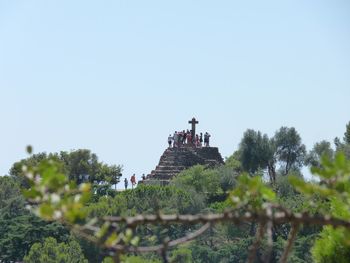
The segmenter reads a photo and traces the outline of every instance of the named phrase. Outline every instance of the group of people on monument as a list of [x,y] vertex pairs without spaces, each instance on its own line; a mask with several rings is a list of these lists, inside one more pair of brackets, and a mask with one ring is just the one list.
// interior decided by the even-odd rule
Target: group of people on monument
[[204,136],[201,132],[199,136],[197,133],[194,137],[192,134],[192,129],[191,131],[187,130],[188,131],[182,130],[184,131],[175,131],[173,135],[170,134],[168,137],[168,142],[169,148],[174,147],[174,148],[178,148],[186,144],[188,145],[192,145],[196,147],[202,147],[204,141],[204,147],[209,147],[209,143],[211,135],[207,132],[205,132]]

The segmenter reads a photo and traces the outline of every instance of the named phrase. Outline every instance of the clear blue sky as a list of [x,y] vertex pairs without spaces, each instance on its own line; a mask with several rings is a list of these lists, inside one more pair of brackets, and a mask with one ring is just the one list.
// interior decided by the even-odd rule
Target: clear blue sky
[[212,133],[212,144],[218,146],[223,156],[228,156],[236,150],[243,133],[248,128],[258,129],[271,135],[281,126],[294,126],[299,132],[308,148],[321,139],[333,140],[335,136],[343,137],[346,123],[350,120],[350,0],[224,1],[33,1],[0,0],[0,174],[6,174],[12,163],[26,156],[24,149],[27,144],[33,145],[36,152],[44,151],[51,152],[83,148],[91,149],[106,163],[124,165],[124,175],[148,173],[155,167],[166,146],[166,138],[170,132],[189,127],[187,121],[195,115],[199,120],[199,130]]

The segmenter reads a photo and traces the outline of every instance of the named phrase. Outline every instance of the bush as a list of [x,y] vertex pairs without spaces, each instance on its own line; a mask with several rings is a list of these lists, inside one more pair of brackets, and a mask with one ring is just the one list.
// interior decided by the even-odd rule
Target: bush
[[50,237],[46,238],[43,244],[39,243],[35,243],[31,248],[28,255],[23,258],[26,263],[59,263],[63,262],[68,263],[89,263],[84,257],[81,249],[79,245],[76,241],[72,240],[69,241],[68,244],[62,243],[57,243],[56,239]]

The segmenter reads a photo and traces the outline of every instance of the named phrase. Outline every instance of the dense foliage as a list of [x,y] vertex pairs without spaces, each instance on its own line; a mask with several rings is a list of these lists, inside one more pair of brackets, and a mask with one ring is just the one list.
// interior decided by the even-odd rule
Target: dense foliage
[[112,165],[108,165],[102,162],[99,162],[96,154],[90,152],[90,150],[82,149],[69,152],[62,151],[59,153],[40,153],[32,155],[28,158],[15,163],[10,170],[10,175],[20,182],[24,187],[28,187],[27,181],[23,175],[23,165],[28,166],[34,166],[45,160],[53,160],[60,164],[60,171],[64,174],[68,175],[69,180],[71,180],[79,184],[83,182],[89,182],[94,184],[97,189],[99,189],[98,185],[108,185],[109,187],[118,183],[121,176],[121,166]]
[[[260,131],[246,130],[237,151],[225,161],[225,165],[210,169],[204,166],[197,165],[179,174],[166,187],[141,185],[134,189],[120,192],[113,191],[111,186],[119,181],[121,166],[109,166],[98,161],[97,156],[86,150],[50,154],[40,153],[14,164],[10,171],[10,176],[0,177],[0,262],[23,261],[32,262],[114,262],[108,255],[107,250],[96,246],[94,242],[85,239],[61,224],[44,221],[25,208],[32,206],[32,211],[49,220],[65,218],[72,223],[82,221],[86,223],[105,216],[133,216],[141,214],[156,214],[160,211],[165,214],[199,214],[220,213],[229,208],[239,210],[264,210],[267,202],[281,206],[294,212],[307,211],[312,214],[329,214],[333,217],[350,221],[350,165],[349,122],[343,140],[335,138],[335,150],[327,140],[316,143],[311,151],[307,152],[297,131],[293,128],[281,127],[271,139]],[[171,262],[246,262],[258,225],[253,222],[243,222],[238,226],[229,222],[217,224],[194,241],[168,251]],[[288,262],[349,262],[350,254],[350,230],[343,228],[321,227],[313,225],[300,226],[293,249]],[[144,246],[152,246],[168,238],[172,240],[181,237],[198,228],[197,226],[170,224],[166,226],[156,225],[141,225],[118,236],[125,242],[134,242]],[[291,226],[288,223],[272,227],[273,252],[269,262],[277,262],[281,259]],[[123,262],[135,263],[140,262],[161,263],[161,255],[150,253],[141,256],[130,254],[123,257]],[[301,172],[303,165],[313,166],[312,171],[319,181],[305,181]],[[257,252],[257,263],[269,248],[265,238]],[[91,182],[94,188],[89,188],[87,184],[76,188],[76,184]],[[27,199],[36,202],[28,203],[22,196],[20,185]],[[139,240],[131,239],[130,235],[143,237]],[[33,184],[39,174],[41,180]],[[113,243],[117,238],[108,241]]]
[[12,177],[0,177],[0,260],[6,262],[17,261],[21,261],[32,245],[37,242],[41,242],[45,237],[53,237],[60,241],[64,242],[68,239],[69,233],[67,229],[58,223],[48,223],[29,212],[25,207],[25,202],[18,185]]
[[87,263],[87,260],[85,259],[81,249],[78,243],[74,240],[70,240],[66,243],[58,243],[54,238],[50,237],[45,239],[43,243],[35,243],[31,248],[27,256],[24,257],[24,261],[27,263],[53,263],[57,262],[74,263]]

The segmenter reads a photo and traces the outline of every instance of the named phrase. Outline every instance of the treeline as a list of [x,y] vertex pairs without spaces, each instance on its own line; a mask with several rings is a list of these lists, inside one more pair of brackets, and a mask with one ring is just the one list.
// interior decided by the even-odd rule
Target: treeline
[[[350,122],[347,126],[343,139],[335,138],[334,149],[329,141],[317,142],[309,152],[295,128],[281,127],[271,139],[259,131],[247,130],[244,134],[237,151],[225,161],[225,165],[212,169],[201,166],[195,166],[181,173],[165,187],[155,186],[139,186],[135,189],[121,192],[114,191],[112,186],[119,181],[121,174],[121,166],[110,166],[99,161],[96,155],[87,150],[80,150],[50,154],[40,153],[15,163],[10,170],[8,176],[0,177],[0,262],[7,262],[92,262],[111,262],[106,252],[80,236],[70,232],[67,227],[58,223],[44,221],[26,209],[27,203],[21,193],[21,189],[31,187],[23,175],[23,166],[37,165],[44,160],[53,160],[58,163],[60,171],[77,183],[88,182],[92,184],[92,199],[84,209],[88,219],[110,215],[131,216],[141,214],[155,214],[159,211],[168,214],[190,214],[222,212],[231,207],[231,203],[226,199],[227,193],[237,185],[237,178],[245,172],[252,176],[262,176],[267,178],[266,184],[271,185],[276,193],[279,203],[294,212],[308,211],[317,214],[318,210],[306,201],[305,196],[295,191],[288,181],[288,176],[292,174],[302,178],[301,167],[306,166],[321,167],[321,159],[326,156],[330,160],[334,159],[337,152],[343,152],[350,160]],[[198,239],[169,251],[171,262],[245,262],[257,228],[256,223],[244,223],[238,226],[228,223],[218,224]],[[322,239],[321,228],[316,226],[303,226],[299,232],[289,262],[348,262],[350,257],[350,247],[343,247],[335,252],[331,243],[320,242],[315,245],[315,240]],[[194,230],[197,226],[190,226],[173,224],[168,226],[140,226],[135,230],[137,235],[142,236],[141,245],[148,246],[157,244],[166,238],[175,239],[181,237]],[[270,262],[279,262],[291,226],[286,224],[273,228],[273,252]],[[143,256],[128,255],[123,258],[124,262],[161,262],[159,255],[151,253]],[[257,254],[263,255],[267,246],[263,244]],[[319,205],[327,206],[326,202]]]
[[336,152],[344,152],[347,157],[350,158],[350,122],[346,127],[343,141],[336,137],[334,140],[335,149],[333,149],[330,142],[324,140],[320,142],[315,143],[314,147],[308,152],[302,141],[301,137],[294,127],[290,128],[286,127],[281,127],[271,139],[267,135],[255,130],[248,129],[244,134],[237,151],[230,157],[240,161],[242,169],[253,175],[260,170],[267,172],[271,183],[275,182],[277,176],[283,176],[287,175],[291,172],[299,172],[303,166],[315,166],[319,167],[322,155],[334,160]]

